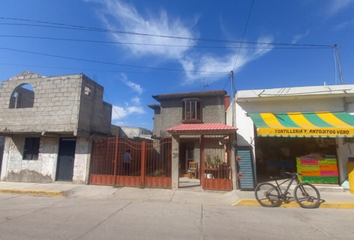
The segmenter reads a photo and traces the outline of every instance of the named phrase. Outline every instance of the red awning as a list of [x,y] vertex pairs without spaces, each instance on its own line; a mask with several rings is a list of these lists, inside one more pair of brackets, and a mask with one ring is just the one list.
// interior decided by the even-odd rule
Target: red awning
[[181,124],[167,129],[168,132],[172,134],[174,133],[176,134],[180,134],[184,133],[189,134],[195,133],[202,134],[223,134],[236,132],[237,128],[227,125],[220,123],[199,123],[197,124]]

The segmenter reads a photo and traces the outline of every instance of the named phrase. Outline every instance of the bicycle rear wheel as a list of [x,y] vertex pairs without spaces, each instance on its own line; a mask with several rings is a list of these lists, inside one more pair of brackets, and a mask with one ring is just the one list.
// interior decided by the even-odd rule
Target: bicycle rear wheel
[[262,184],[258,184],[255,190],[255,196],[259,204],[264,207],[274,207],[279,206],[281,202],[280,197],[280,193],[279,191],[273,184],[269,183],[260,183]]
[[320,204],[320,194],[316,187],[308,183],[302,183],[298,185],[297,185],[294,190],[294,195],[295,199],[299,205],[303,208],[317,208]]

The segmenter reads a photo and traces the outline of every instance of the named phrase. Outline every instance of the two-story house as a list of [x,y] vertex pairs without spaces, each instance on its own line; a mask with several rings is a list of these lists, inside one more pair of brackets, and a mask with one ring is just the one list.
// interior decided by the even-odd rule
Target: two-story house
[[235,155],[233,146],[236,128],[226,125],[226,111],[229,106],[230,97],[222,90],[217,90],[213,91],[208,91],[168,94],[162,94],[151,96],[160,103],[147,105],[154,110],[154,120],[153,139],[160,139],[168,137],[172,137],[172,188],[179,188],[179,179],[189,173],[192,164],[197,167],[196,179],[199,179],[203,189],[226,190],[231,190],[236,187],[236,175],[234,159]]
[[5,136],[5,142],[1,173],[1,181],[43,182],[66,181],[78,183],[88,183],[91,147],[93,139],[110,135],[112,106],[103,101],[103,87],[82,74],[46,77],[30,72],[25,72],[21,74],[2,82],[0,96],[0,136]]

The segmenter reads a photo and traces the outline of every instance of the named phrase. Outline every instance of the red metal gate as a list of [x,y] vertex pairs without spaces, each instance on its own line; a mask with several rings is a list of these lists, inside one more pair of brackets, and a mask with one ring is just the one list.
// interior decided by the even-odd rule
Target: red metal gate
[[201,135],[201,147],[202,153],[201,160],[201,181],[203,189],[206,190],[231,191],[233,189],[232,184],[231,152],[230,136],[220,135]]
[[[119,186],[140,187],[147,187],[168,188],[172,188],[171,169],[171,162],[172,158],[171,154],[172,144],[171,138],[163,139],[159,141],[150,142],[144,141],[132,141],[131,139],[119,137],[115,137],[93,142],[93,147],[91,156],[90,175],[90,184]],[[126,152],[130,152],[131,160],[130,164],[124,163],[124,155]]]

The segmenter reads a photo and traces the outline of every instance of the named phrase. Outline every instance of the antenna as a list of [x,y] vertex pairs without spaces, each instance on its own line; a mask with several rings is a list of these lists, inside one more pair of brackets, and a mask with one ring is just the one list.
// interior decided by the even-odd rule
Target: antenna
[[97,80],[97,75],[95,74],[93,74],[93,78],[94,82],[98,83]]
[[205,83],[205,78],[203,78],[203,92],[207,86],[208,88],[209,86],[209,85]]

